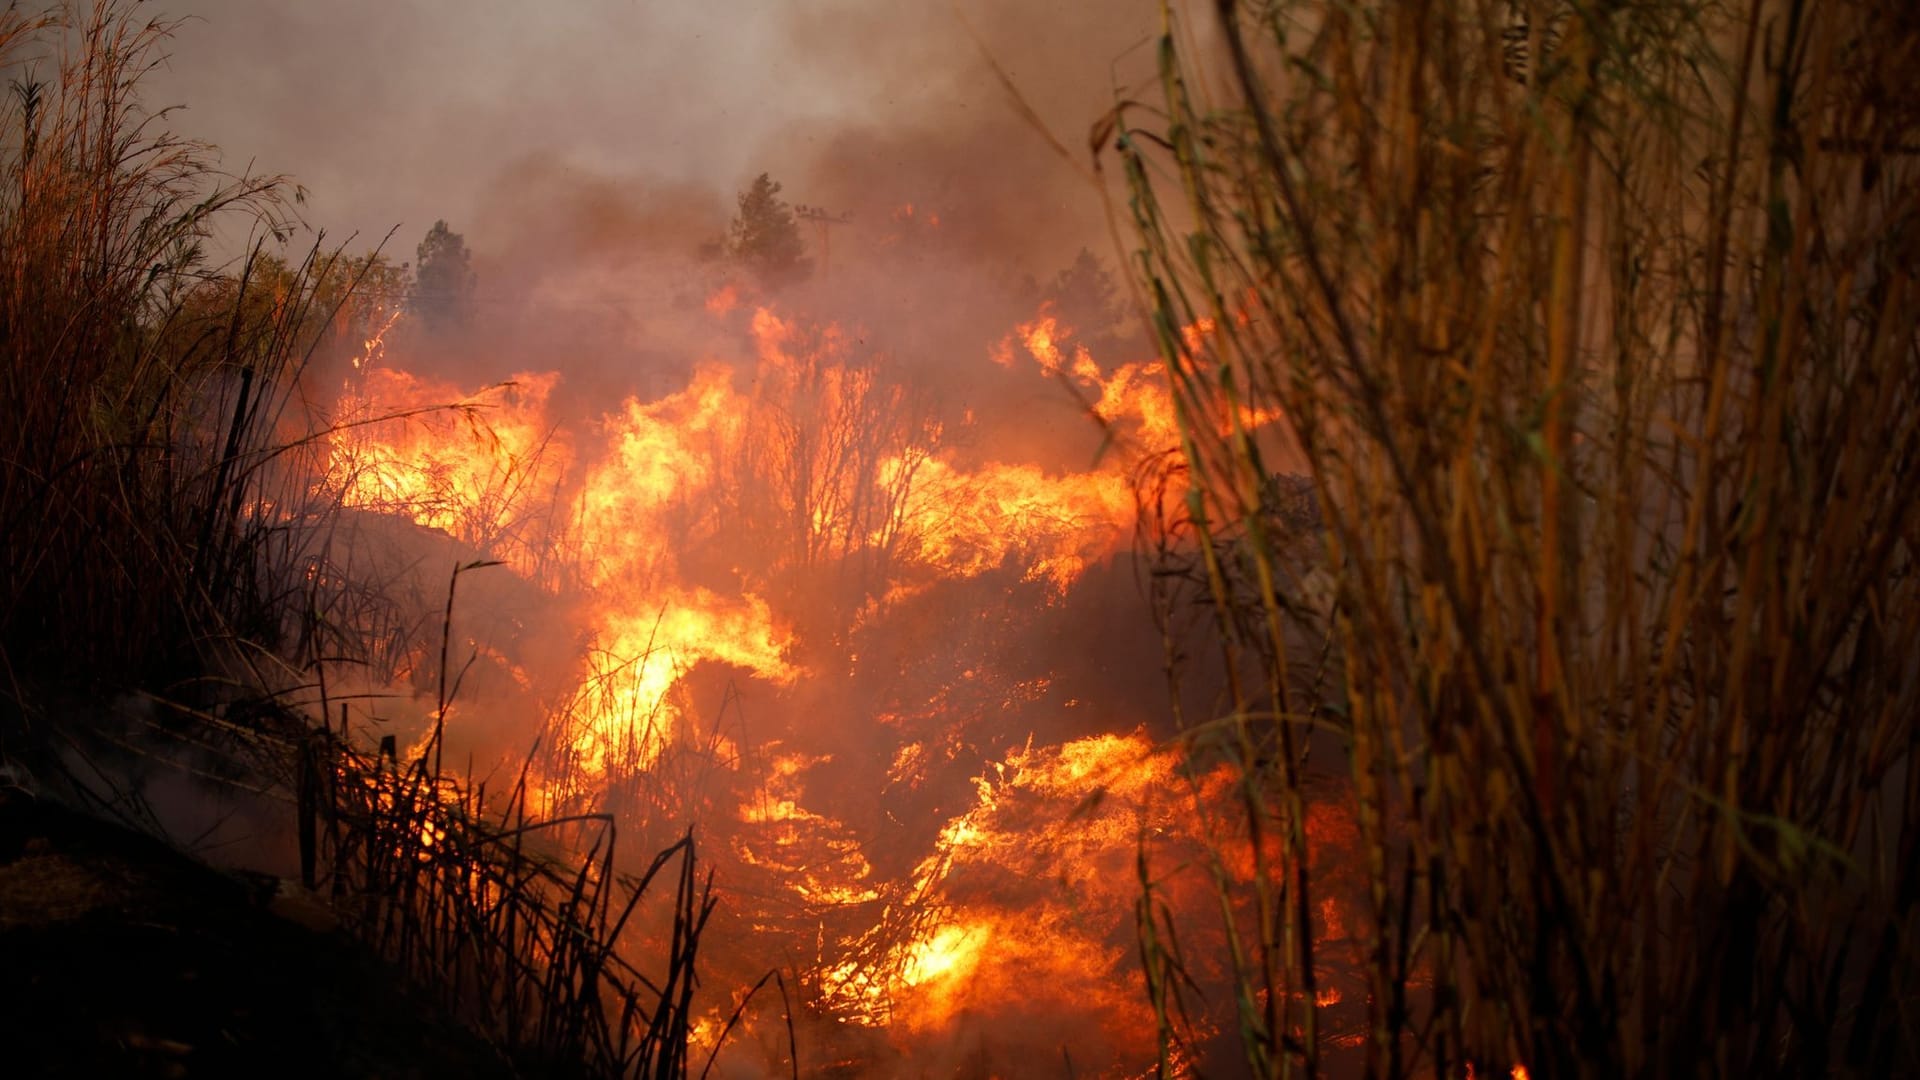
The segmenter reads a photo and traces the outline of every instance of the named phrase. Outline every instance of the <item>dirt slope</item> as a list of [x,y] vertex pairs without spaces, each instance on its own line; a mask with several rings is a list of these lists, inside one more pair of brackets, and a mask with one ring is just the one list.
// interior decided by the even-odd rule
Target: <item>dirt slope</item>
[[373,1077],[508,1076],[511,1072],[489,1048],[402,989],[393,974],[355,941],[287,918],[288,904],[275,902],[275,880],[250,881],[215,872],[142,835],[94,820],[15,790],[0,789],[0,1075],[11,1077]]

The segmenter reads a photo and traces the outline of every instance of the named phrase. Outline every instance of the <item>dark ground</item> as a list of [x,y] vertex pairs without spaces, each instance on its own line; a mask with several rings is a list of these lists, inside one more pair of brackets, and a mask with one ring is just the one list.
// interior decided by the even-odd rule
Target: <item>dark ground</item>
[[364,947],[326,926],[322,909],[278,895],[276,879],[249,880],[216,872],[146,836],[98,821],[20,791],[0,786],[0,1077],[481,1077],[513,1075],[494,1051],[404,990],[397,977]]

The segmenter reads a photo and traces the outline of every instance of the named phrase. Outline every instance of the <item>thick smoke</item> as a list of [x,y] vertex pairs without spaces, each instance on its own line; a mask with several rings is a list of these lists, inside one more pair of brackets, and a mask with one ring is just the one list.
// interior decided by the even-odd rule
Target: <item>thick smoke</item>
[[[862,228],[899,203],[943,204],[988,258],[1032,260],[1035,273],[1063,265],[1081,244],[1104,245],[1107,233],[1086,173],[1085,134],[1116,93],[1149,77],[1158,5],[1148,0],[1087,4],[842,2],[775,5],[749,0],[676,5],[587,0],[538,5],[458,0],[347,0],[322,6],[286,0],[174,0],[164,12],[191,17],[147,89],[154,104],[186,103],[179,125],[224,147],[230,165],[291,174],[310,192],[306,217],[338,240],[352,234],[370,244],[398,225],[403,258],[432,221],[471,222],[531,163],[636,188],[700,190],[726,199],[762,170],[786,181],[790,199],[854,213]],[[1017,86],[1033,117],[1018,114],[994,64]],[[1035,128],[1034,119],[1075,155],[1063,161]],[[485,254],[498,239],[475,231],[469,238]]]

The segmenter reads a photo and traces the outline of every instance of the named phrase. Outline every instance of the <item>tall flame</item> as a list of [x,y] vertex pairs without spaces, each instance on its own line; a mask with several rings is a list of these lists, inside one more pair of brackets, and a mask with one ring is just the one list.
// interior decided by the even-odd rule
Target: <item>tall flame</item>
[[[707,300],[709,315],[741,332],[742,357],[697,364],[683,390],[648,401],[630,397],[589,425],[563,426],[552,410],[557,373],[534,373],[473,392],[384,366],[372,341],[344,398],[327,482],[349,506],[403,516],[508,564],[570,611],[580,644],[563,688],[548,696],[564,765],[537,779],[554,805],[592,799],[605,783],[664,767],[678,747],[717,737],[686,692],[692,672],[724,668],[774,688],[797,688],[859,667],[848,636],[943,582],[1018,580],[1041,605],[1056,603],[1132,538],[1135,510],[1128,455],[1110,454],[1080,473],[948,453],[942,426],[853,334],[750,303],[731,285]],[[903,1040],[929,1037],[963,1014],[990,1014],[1043,992],[1097,1026],[1118,1060],[1151,1061],[1154,1014],[1131,984],[1136,861],[1144,836],[1177,832],[1179,807],[1216,794],[1223,780],[1193,777],[1143,729],[1021,744],[1002,732],[997,753],[949,733],[945,752],[884,716],[866,717],[899,739],[886,782],[917,790],[935,761],[980,760],[964,801],[939,812],[922,831],[915,858],[875,852],[870,827],[834,815],[808,778],[834,766],[834,751],[807,742],[807,717],[782,736],[730,742],[717,760],[739,805],[704,827],[720,831],[740,873],[771,882],[749,924],[802,961],[811,1004],[849,1026]],[[1046,310],[1006,339],[994,359],[1013,367],[1016,350],[1081,393],[1091,415],[1138,449],[1163,450],[1181,436],[1157,361],[1104,367]],[[1041,707],[1046,679],[1003,688],[1009,715]]]

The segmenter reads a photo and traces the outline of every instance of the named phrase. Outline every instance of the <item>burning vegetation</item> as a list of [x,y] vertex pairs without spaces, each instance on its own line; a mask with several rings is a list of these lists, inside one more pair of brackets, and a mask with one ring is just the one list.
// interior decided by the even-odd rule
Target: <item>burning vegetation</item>
[[[565,247],[566,257],[499,259],[438,220],[409,264],[287,246],[296,224],[282,179],[219,176],[205,148],[164,135],[132,91],[170,29],[112,3],[0,14],[0,60],[16,69],[0,150],[0,343],[12,402],[0,496],[7,782],[181,839],[201,800],[236,808],[271,899],[366,943],[521,1070],[641,1076],[1525,1076],[1911,1070],[1920,792],[1913,779],[1920,354],[1914,113],[1892,87],[1920,43],[1912,17],[1873,5],[1631,8],[1287,4],[1165,20],[1150,98],[1127,96],[1093,130],[1090,180],[1126,233],[1122,278],[1087,249],[1052,278],[1018,277],[977,192],[822,183],[847,211],[790,205],[764,172],[714,221],[532,166],[513,174],[543,205],[496,226],[501,248]],[[257,226],[244,255],[215,270],[203,254],[222,213]],[[873,151],[852,135],[824,157]]]
[[[337,407],[322,485],[348,512],[407,518],[524,579],[529,618],[562,628],[572,653],[531,667],[501,638],[468,632],[470,691],[491,719],[469,721],[459,699],[446,711],[449,743],[498,756],[501,747],[466,726],[513,716],[542,718],[526,778],[538,817],[604,813],[644,836],[695,826],[733,902],[720,925],[757,945],[748,964],[777,955],[813,1025],[802,1030],[851,1062],[953,1052],[957,1028],[972,1026],[983,1052],[1001,1056],[1024,1044],[1033,1008],[1056,1013],[1086,1036],[1061,1042],[1087,1070],[1151,1061],[1153,1013],[1128,981],[1137,844],[1184,844],[1193,806],[1218,797],[1218,782],[1196,782],[1148,728],[1162,722],[1145,702],[1102,694],[1086,701],[1057,691],[1052,658],[1088,575],[1109,591],[1137,527],[1131,471],[1172,438],[1168,399],[1147,360],[1105,369],[1082,347],[1070,372],[1060,362],[1074,332],[1050,312],[1009,328],[991,355],[1021,379],[1067,378],[1090,397],[1112,447],[1083,472],[953,450],[963,438],[911,386],[901,363],[841,326],[786,314],[742,279],[726,281],[696,308],[711,324],[711,354],[694,363],[686,387],[649,402],[633,396],[594,420],[567,425],[553,410],[554,372],[469,391],[406,374],[383,341],[355,359]],[[429,656],[412,655],[393,667],[386,702],[426,689],[438,673]],[[1138,637],[1116,649],[1124,663],[1154,663]]]

